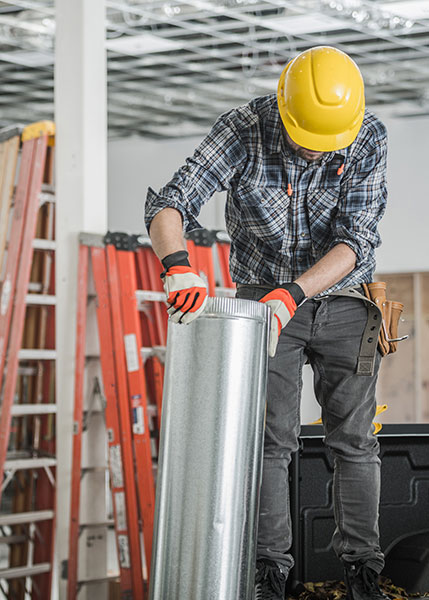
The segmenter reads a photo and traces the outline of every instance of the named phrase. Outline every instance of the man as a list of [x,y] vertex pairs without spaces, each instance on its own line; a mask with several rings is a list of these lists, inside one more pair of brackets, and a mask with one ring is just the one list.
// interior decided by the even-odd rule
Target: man
[[331,47],[316,47],[302,53],[288,63],[281,76],[277,94],[256,99],[221,116],[193,155],[158,194],[149,188],[145,217],[154,249],[165,267],[164,280],[172,320],[188,323],[203,311],[206,298],[204,283],[189,263],[181,231],[200,227],[196,219],[200,209],[215,191],[227,190],[226,222],[231,241],[230,269],[239,297],[269,303],[272,316],[269,347],[270,358],[262,486],[260,504],[255,596],[257,600],[283,600],[287,576],[293,565],[287,468],[300,430],[299,406],[304,362],[309,361],[314,371],[315,393],[321,407],[327,445],[335,456],[334,497],[336,528],[333,538],[333,548],[344,566],[345,580],[350,600],[384,600],[377,581],[385,561],[379,545],[378,516],[380,469],[377,440],[371,431],[375,408],[375,385],[381,356],[377,353],[372,373],[362,375],[358,368],[359,355],[368,314],[362,299],[334,294],[371,281],[375,265],[374,250],[381,243],[376,227],[386,208],[386,130],[382,123],[365,109],[363,81],[357,65],[345,54]]

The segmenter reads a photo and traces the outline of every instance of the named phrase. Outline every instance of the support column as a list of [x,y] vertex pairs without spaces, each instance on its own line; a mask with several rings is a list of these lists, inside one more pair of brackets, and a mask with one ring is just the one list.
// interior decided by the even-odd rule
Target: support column
[[[56,124],[56,191],[57,203],[56,226],[57,243],[56,266],[57,318],[56,328],[57,368],[57,453],[58,457],[57,480],[57,540],[56,553],[59,564],[59,599],[66,598],[66,581],[61,578],[61,562],[68,557],[68,541],[73,405],[77,278],[78,236],[79,231],[105,233],[107,226],[107,195],[106,191],[107,153],[106,53],[105,48],[105,0],[56,0],[55,120]],[[81,555],[93,576],[104,575],[106,567],[106,532],[102,529],[85,529],[80,543]],[[105,488],[104,473],[85,475],[92,481],[82,487],[91,495],[91,502],[83,502],[81,518],[94,519],[95,513],[101,521],[105,512]],[[89,447],[82,459],[87,462],[103,460],[103,440],[101,435],[102,419],[94,422],[95,431],[91,437],[96,448]],[[105,600],[108,596],[106,584],[95,584],[88,588],[88,598]],[[79,595],[79,600],[87,597],[83,589]]]

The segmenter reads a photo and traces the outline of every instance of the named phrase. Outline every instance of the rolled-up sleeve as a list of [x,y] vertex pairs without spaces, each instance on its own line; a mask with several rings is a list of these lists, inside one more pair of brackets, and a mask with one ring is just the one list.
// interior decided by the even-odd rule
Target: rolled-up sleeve
[[246,161],[246,152],[238,131],[228,113],[217,120],[212,129],[197,148],[194,153],[174,175],[170,182],[156,193],[152,188],[148,189],[145,211],[145,223],[148,231],[152,220],[156,214],[165,208],[173,208],[179,211],[182,215],[184,231],[188,231],[201,227],[197,219],[202,206],[209,200],[216,191],[223,191],[229,189],[230,182]]
[[337,214],[332,223],[332,232],[333,236],[331,247],[341,243],[347,244],[356,254],[356,268],[362,265],[373,252],[382,243],[378,230],[378,224],[386,209],[387,193],[386,175],[387,159],[387,136],[384,130],[384,135],[369,145],[369,151],[351,166],[345,182],[342,186],[341,200]]

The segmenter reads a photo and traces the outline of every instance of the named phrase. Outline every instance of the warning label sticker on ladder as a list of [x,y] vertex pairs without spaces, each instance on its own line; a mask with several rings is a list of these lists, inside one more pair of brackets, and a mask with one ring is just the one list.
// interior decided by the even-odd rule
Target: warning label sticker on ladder
[[138,371],[139,367],[139,363],[137,342],[135,334],[128,334],[124,336],[127,367],[128,372],[133,372]]
[[128,536],[122,534],[117,536],[118,541],[119,561],[121,568],[130,568],[130,553],[129,549]]
[[122,462],[121,451],[120,445],[113,445],[109,447],[110,468],[110,472],[112,480],[112,488],[119,488],[124,487],[123,476]]
[[125,496],[125,492],[121,491],[114,494],[116,513],[116,525],[117,529],[123,531],[127,529],[126,511]]
[[133,433],[139,435],[143,435],[145,430],[144,425],[144,417],[143,408],[142,406],[138,406],[133,408]]

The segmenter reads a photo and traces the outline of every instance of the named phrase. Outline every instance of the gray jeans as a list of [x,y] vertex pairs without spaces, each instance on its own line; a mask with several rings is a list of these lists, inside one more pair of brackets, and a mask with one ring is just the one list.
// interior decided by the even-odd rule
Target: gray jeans
[[[314,391],[322,411],[326,445],[334,453],[334,507],[336,527],[333,537],[333,549],[343,562],[362,561],[379,573],[385,564],[379,543],[378,514],[380,490],[380,475],[379,444],[373,433],[372,422],[376,411],[375,388],[381,356],[378,352],[374,376],[355,375],[361,340],[367,319],[367,308],[361,300],[352,298],[330,296],[319,300],[311,299],[297,309],[295,315],[282,331],[275,357],[269,359],[267,408],[257,550],[258,558],[269,558],[275,560],[286,576],[294,563],[289,552],[292,540],[289,500],[288,469],[292,453],[298,449],[298,437],[300,430],[300,406],[303,366],[308,359],[314,373]],[[237,297],[258,300],[272,289],[246,286],[237,289]]]

